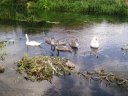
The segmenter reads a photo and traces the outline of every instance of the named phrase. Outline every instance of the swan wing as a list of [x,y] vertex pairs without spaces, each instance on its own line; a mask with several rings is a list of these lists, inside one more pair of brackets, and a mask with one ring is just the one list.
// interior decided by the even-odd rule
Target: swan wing
[[92,41],[91,42],[90,46],[93,48],[99,48],[99,42],[94,41],[96,42]]

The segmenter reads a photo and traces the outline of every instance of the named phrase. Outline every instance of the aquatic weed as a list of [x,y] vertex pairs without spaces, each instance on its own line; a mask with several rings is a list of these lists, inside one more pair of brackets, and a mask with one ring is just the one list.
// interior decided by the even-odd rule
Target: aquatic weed
[[36,81],[46,80],[50,82],[51,82],[52,79],[54,75],[59,76],[64,74],[65,73],[70,73],[72,70],[73,69],[72,66],[65,64],[69,61],[67,59],[56,57],[42,56],[38,56],[30,57],[26,55],[21,59],[21,60],[17,62],[17,72],[21,73],[21,74],[25,73],[25,78],[29,80]]

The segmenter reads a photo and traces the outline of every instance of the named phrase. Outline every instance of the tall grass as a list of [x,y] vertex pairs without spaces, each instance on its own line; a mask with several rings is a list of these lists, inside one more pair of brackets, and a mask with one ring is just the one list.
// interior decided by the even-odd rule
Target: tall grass
[[116,15],[128,15],[128,6],[125,0],[38,0],[36,3],[36,4],[39,9],[43,9],[44,11],[44,9],[53,11],[68,12],[82,13],[87,14],[101,14]]
[[15,15],[16,11],[14,2],[16,1],[13,0],[0,0],[0,19],[14,19],[15,17]]
[[122,16],[128,16],[128,0],[0,0],[0,19],[11,19],[21,21],[29,21],[27,22],[36,21],[40,21],[43,19],[44,20],[49,18],[46,16],[44,16],[48,18],[40,17],[42,16],[40,15],[43,14],[47,15],[47,12],[67,12],[87,14],[102,15],[117,15],[121,17]]

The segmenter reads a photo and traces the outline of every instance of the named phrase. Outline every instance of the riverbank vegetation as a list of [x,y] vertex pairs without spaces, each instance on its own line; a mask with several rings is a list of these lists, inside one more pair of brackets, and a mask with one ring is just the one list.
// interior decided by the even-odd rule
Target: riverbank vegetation
[[100,81],[100,83],[102,82],[106,84],[106,86],[116,86],[120,88],[128,89],[128,79],[124,78],[123,76],[119,76],[114,74],[110,72],[106,72],[104,69],[92,71],[87,71],[87,70],[80,72],[82,71],[76,71],[76,65],[67,59],[65,58],[46,56],[37,56],[31,57],[27,55],[25,55],[21,60],[17,62],[17,72],[22,74],[22,77],[23,75],[25,79],[33,81],[39,81],[46,80],[52,83],[52,80],[54,76],[62,76],[71,75],[75,74],[88,80]]
[[56,0],[39,0],[35,3],[37,7],[37,4],[39,9],[43,9],[53,11],[68,12],[80,13],[87,14],[100,14],[115,15],[128,15],[128,8],[127,4],[125,0],[58,0],[60,1]]
[[[4,41],[0,41],[0,51],[1,49],[0,54],[0,60],[3,61],[5,60],[5,54],[6,56],[5,49],[6,45]],[[0,73],[3,73],[5,70],[5,66],[2,64],[0,64]]]
[[128,16],[128,5],[127,0],[58,0],[22,0],[1,0],[0,3],[0,19],[8,19],[25,22],[33,22],[33,21],[37,23],[41,23],[49,19],[48,17],[48,13],[51,12],[71,13],[85,14],[88,15],[88,14],[95,15],[107,15],[122,16]]

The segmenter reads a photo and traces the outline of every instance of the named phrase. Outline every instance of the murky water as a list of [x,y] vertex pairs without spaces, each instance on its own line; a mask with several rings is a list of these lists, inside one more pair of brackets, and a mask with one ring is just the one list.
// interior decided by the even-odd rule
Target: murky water
[[[46,81],[38,82],[33,82],[24,80],[24,78],[20,75],[15,72],[16,66],[15,62],[21,59],[21,58],[24,54],[28,54],[31,56],[40,55],[44,55],[57,56],[57,52],[51,50],[49,45],[44,43],[42,44],[42,48],[38,47],[29,47],[27,50],[27,46],[25,44],[26,40],[25,35],[27,33],[29,37],[30,40],[36,40],[40,42],[44,42],[44,36],[48,36],[63,40],[68,41],[73,37],[79,38],[78,39],[80,44],[79,48],[77,52],[69,53],[60,52],[59,56],[68,58],[77,65],[77,70],[92,70],[105,69],[105,70],[110,72],[110,71],[116,74],[121,75],[127,78],[128,66],[128,53],[120,51],[123,45],[128,43],[128,23],[115,23],[113,24],[106,21],[104,21],[100,23],[91,23],[87,24],[87,23],[77,26],[70,27],[59,25],[55,25],[51,27],[46,30],[43,29],[45,28],[34,28],[34,26],[28,28],[28,27],[17,26],[5,25],[1,24],[0,27],[0,40],[4,40],[8,41],[12,39],[15,40],[15,43],[9,42],[6,43],[6,47],[4,51],[6,52],[5,59],[4,61],[0,60],[0,63],[5,65],[5,72],[2,74],[0,74],[0,96],[127,96],[128,94],[125,90],[114,87],[109,86],[105,86],[105,84],[97,82],[91,81],[93,82],[90,82],[85,79],[75,75],[73,75],[59,78],[54,76],[52,84]],[[90,47],[90,40],[91,40],[93,36],[98,36],[98,39],[100,44],[100,48],[97,50],[91,50]]]

